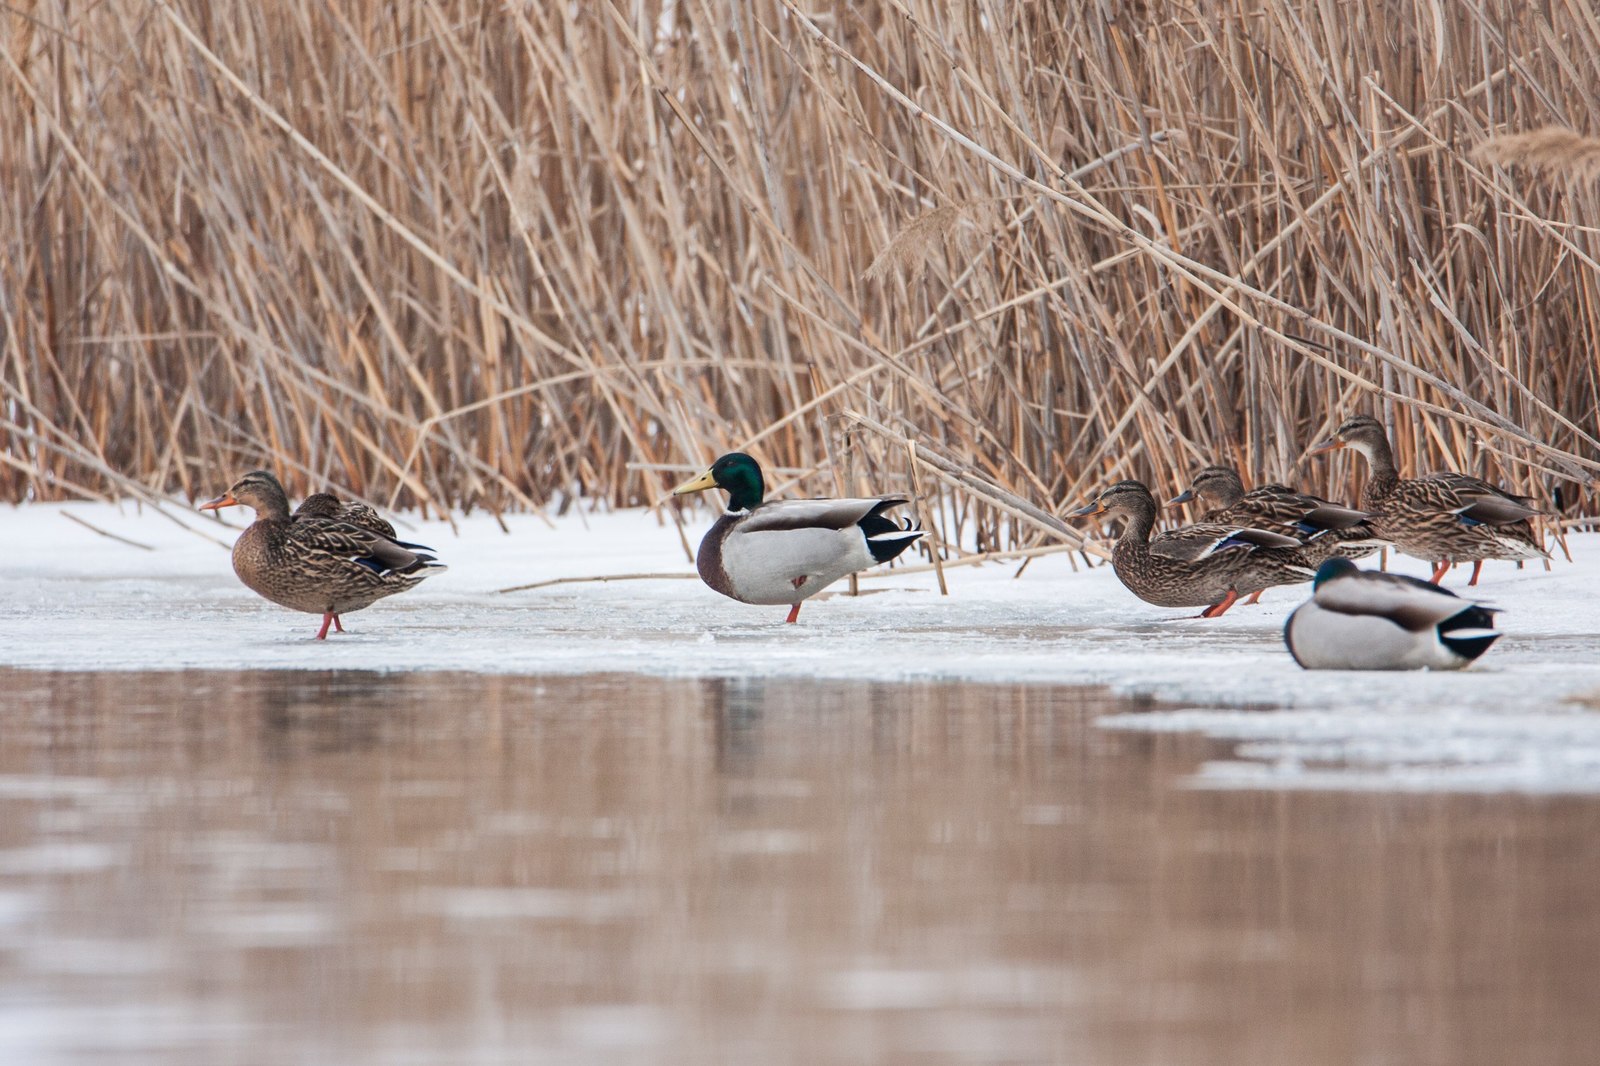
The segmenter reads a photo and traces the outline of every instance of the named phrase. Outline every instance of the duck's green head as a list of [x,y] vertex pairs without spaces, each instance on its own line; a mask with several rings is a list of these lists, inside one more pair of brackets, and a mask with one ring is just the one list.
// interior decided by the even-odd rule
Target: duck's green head
[[1353,561],[1344,557],[1332,557],[1321,563],[1314,576],[1314,589],[1318,589],[1331,580],[1357,573],[1359,569]]
[[748,511],[761,504],[764,494],[764,483],[760,467],[754,458],[744,453],[736,452],[722,455],[704,473],[674,488],[671,495],[680,495],[719,487],[730,494],[728,511]]

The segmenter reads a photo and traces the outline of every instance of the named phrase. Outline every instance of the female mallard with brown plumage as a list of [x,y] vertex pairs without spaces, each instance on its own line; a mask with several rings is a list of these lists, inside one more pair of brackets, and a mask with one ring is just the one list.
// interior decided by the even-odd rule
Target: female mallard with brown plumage
[[1270,484],[1246,491],[1238,473],[1231,467],[1215,465],[1198,470],[1187,489],[1169,502],[1169,506],[1196,500],[1210,506],[1201,516],[1204,522],[1242,524],[1287,535],[1303,541],[1306,559],[1312,567],[1331,557],[1360,558],[1378,551],[1381,545],[1368,521],[1371,516],[1364,511],[1348,508],[1280,484]]
[[1151,538],[1158,507],[1145,484],[1127,479],[1102,491],[1093,504],[1073,512],[1072,516],[1119,515],[1125,519],[1125,526],[1113,549],[1112,564],[1120,581],[1138,597],[1157,606],[1177,607],[1206,606],[1200,617],[1219,617],[1243,595],[1251,595],[1269,587],[1310,581],[1315,569],[1308,566],[1295,537],[1229,523],[1184,526],[1168,538],[1192,550],[1170,554],[1152,550]]
[[315,639],[325,639],[330,623],[343,633],[340,615],[367,607],[379,599],[406,590],[447,568],[419,545],[406,546],[376,531],[320,514],[318,504],[308,513],[290,515],[286,493],[274,475],[262,470],[245,474],[224,494],[199,506],[202,511],[241,504],[255,509],[256,519],[238,538],[231,553],[234,570],[244,584],[263,597],[289,609],[322,615],[322,625]]
[[763,502],[764,483],[758,462],[745,453],[724,454],[704,473],[674,488],[673,496],[719,487],[729,493],[727,509],[703,538],[697,554],[697,570],[711,589],[743,603],[792,606],[786,622],[796,622],[801,603],[841,578],[896,557],[925,533],[908,520],[904,525],[882,515],[884,511],[910,501],[906,497],[890,496],[856,499],[818,499]]
[[1476,585],[1484,560],[1547,558],[1530,521],[1538,513],[1529,497],[1510,494],[1476,477],[1448,472],[1407,479],[1399,477],[1386,431],[1376,419],[1362,415],[1347,419],[1336,429],[1334,437],[1311,448],[1312,455],[1349,447],[1365,457],[1372,472],[1362,497],[1362,506],[1373,514],[1371,524],[1378,537],[1394,544],[1398,551],[1435,563],[1431,581],[1437,583],[1453,563],[1474,562],[1469,585]]

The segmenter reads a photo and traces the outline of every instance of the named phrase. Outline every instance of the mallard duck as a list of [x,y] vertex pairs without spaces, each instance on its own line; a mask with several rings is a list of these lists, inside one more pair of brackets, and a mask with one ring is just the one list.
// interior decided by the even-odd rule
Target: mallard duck
[[1386,433],[1378,420],[1362,415],[1349,418],[1338,427],[1333,438],[1311,448],[1312,455],[1349,447],[1365,457],[1372,472],[1362,498],[1362,507],[1373,514],[1370,524],[1378,537],[1394,544],[1398,551],[1435,563],[1431,580],[1437,583],[1453,563],[1474,562],[1469,585],[1476,585],[1484,560],[1546,558],[1530,520],[1538,514],[1530,497],[1512,495],[1476,477],[1449,472],[1408,479],[1399,477]]
[[1386,670],[1421,669],[1460,669],[1482,655],[1502,635],[1494,629],[1494,609],[1468,601],[1433,583],[1406,576],[1359,570],[1349,559],[1337,557],[1323,562],[1316,573],[1313,597],[1290,614],[1284,629],[1285,642],[1297,663],[1307,669]]
[[711,589],[741,602],[764,605],[790,604],[787,622],[796,623],[802,602],[845,576],[897,557],[925,533],[909,519],[903,525],[883,516],[884,511],[909,502],[907,497],[889,496],[859,499],[813,499],[763,502],[764,481],[757,461],[743,452],[722,455],[704,473],[674,488],[673,496],[719,488],[729,493],[727,509],[702,539],[697,555],[697,570]]
[[202,511],[243,504],[256,510],[256,520],[238,538],[231,553],[234,570],[245,585],[268,600],[293,610],[322,615],[322,625],[315,638],[325,640],[330,624],[343,633],[340,615],[370,606],[376,600],[412,588],[422,580],[447,568],[419,546],[407,547],[378,532],[314,513],[291,516],[285,491],[272,473],[254,470],[242,476],[226,493],[199,506]]
[[1138,597],[1154,605],[1172,607],[1206,606],[1200,617],[1219,617],[1243,595],[1250,595],[1269,587],[1306,581],[1313,575],[1295,538],[1235,524],[1199,524],[1178,529],[1167,538],[1173,549],[1166,552],[1152,550],[1151,536],[1158,504],[1144,483],[1127,479],[1102,491],[1093,504],[1072,512],[1072,516],[1119,515],[1125,518],[1125,526],[1113,550],[1113,567],[1120,581]]
[[1381,546],[1368,522],[1370,515],[1279,484],[1269,484],[1246,491],[1237,472],[1231,467],[1216,465],[1206,467],[1193,474],[1189,488],[1169,502],[1169,506],[1197,500],[1209,505],[1201,520],[1211,523],[1238,523],[1295,537],[1303,541],[1306,560],[1313,566],[1336,555],[1355,559],[1377,552]]

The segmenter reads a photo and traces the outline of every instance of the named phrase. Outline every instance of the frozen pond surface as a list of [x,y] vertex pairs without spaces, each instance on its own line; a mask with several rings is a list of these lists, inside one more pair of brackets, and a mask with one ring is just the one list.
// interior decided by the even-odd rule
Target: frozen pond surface
[[[233,663],[201,671],[61,673],[0,670],[0,1062],[33,1066],[277,1064],[852,1064],[1091,1063],[1102,1066],[1588,1065],[1600,1040],[1594,992],[1600,949],[1600,797],[1198,789],[1187,783],[1230,747],[1191,734],[1103,730],[1096,717],[1148,709],[1088,691],[1033,685],[413,672],[256,672]],[[360,637],[322,649],[239,601],[150,624],[228,629],[223,646],[322,656],[450,632],[406,611],[366,614]]]
[[[487,516],[403,526],[403,535],[435,545],[451,569],[415,590],[348,617],[350,634],[311,641],[318,620],[266,604],[236,582],[225,551],[245,515],[233,512],[234,528],[174,508],[186,528],[145,508],[53,504],[0,510],[0,666],[68,670],[352,669],[543,674],[623,671],[667,677],[803,677],[886,681],[938,679],[1095,685],[1181,704],[1276,709],[1273,713],[1187,708],[1108,719],[1107,728],[1194,731],[1243,742],[1197,770],[1196,783],[1219,788],[1373,788],[1600,792],[1600,717],[1592,706],[1600,678],[1600,535],[1573,537],[1574,564],[1558,558],[1550,570],[1490,562],[1477,595],[1503,608],[1504,639],[1472,670],[1456,674],[1310,674],[1295,666],[1281,645],[1280,626],[1304,589],[1270,590],[1263,603],[1208,622],[1139,603],[1104,566],[1087,572],[1063,555],[1035,559],[1019,579],[1015,563],[948,570],[950,597],[940,597],[934,574],[886,571],[863,582],[863,597],[836,594],[806,604],[798,626],[782,625],[783,608],[750,607],[719,597],[693,579],[556,585],[502,596],[495,590],[524,582],[610,574],[692,572],[678,530],[643,512],[565,517],[551,525],[531,516],[508,517],[509,534]],[[704,511],[691,514],[686,539],[694,544],[710,520]],[[103,537],[69,518],[69,514],[146,548]],[[1399,559],[1405,572],[1426,573],[1425,564]],[[1464,592],[1464,566],[1446,582]]]

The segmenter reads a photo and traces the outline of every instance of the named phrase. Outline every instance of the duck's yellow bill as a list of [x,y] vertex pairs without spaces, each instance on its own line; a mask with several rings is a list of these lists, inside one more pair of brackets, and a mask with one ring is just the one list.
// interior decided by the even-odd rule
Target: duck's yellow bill
[[676,496],[705,490],[717,487],[710,468],[700,475],[677,486],[671,491],[671,495]]
[[1092,516],[1105,513],[1107,509],[1102,501],[1098,501],[1083,508],[1069,512],[1069,517],[1083,517]]

